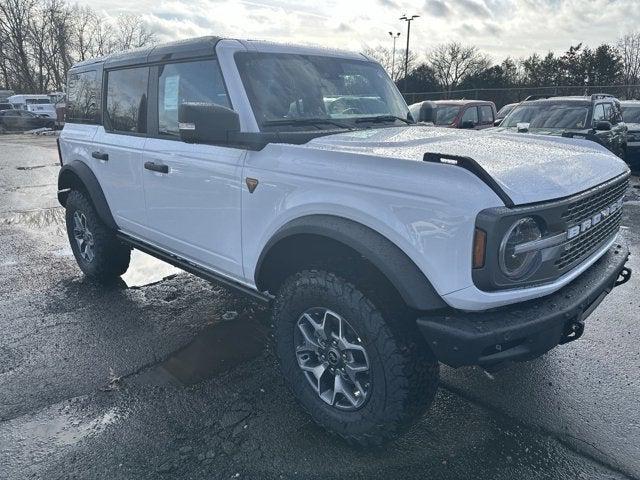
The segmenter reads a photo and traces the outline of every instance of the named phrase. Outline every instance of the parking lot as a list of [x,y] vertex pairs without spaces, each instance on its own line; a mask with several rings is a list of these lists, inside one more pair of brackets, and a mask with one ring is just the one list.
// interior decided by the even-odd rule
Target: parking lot
[[0,136],[0,329],[0,479],[45,478],[376,478],[576,479],[609,479],[640,478],[640,332],[640,182],[636,176],[626,197],[624,232],[632,252],[630,266],[636,273],[628,284],[616,289],[590,317],[583,337],[534,361],[515,365],[489,376],[481,369],[442,369],[441,389],[431,410],[407,435],[381,450],[355,450],[316,427],[288,394],[277,370],[269,338],[269,311],[248,299],[137,253],[122,283],[105,289],[83,279],[67,243],[63,210],[56,201],[58,162],[55,138],[26,135]]

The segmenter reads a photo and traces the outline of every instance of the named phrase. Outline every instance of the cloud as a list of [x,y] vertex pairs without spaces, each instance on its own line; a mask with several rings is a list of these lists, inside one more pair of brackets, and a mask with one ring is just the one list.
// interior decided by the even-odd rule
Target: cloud
[[427,12],[433,16],[442,18],[447,17],[452,13],[451,10],[443,0],[427,0],[424,7]]
[[401,45],[405,40],[406,24],[398,19],[403,13],[421,15],[411,26],[411,48],[421,57],[437,44],[454,40],[476,45],[498,61],[507,56],[518,58],[536,52],[545,55],[549,50],[560,54],[579,42],[594,48],[603,43],[612,43],[623,34],[637,29],[640,10],[640,0],[420,0],[348,0],[303,1],[299,0],[65,0],[89,6],[100,13],[114,17],[121,13],[140,14],[157,32],[161,41],[204,35],[217,35],[235,38],[253,38],[292,43],[304,43],[359,51],[363,45],[392,47],[389,31],[402,32]]
[[456,9],[458,13],[463,15],[466,13],[470,13],[474,16],[484,18],[493,16],[491,12],[482,0],[458,0],[458,4],[456,5]]

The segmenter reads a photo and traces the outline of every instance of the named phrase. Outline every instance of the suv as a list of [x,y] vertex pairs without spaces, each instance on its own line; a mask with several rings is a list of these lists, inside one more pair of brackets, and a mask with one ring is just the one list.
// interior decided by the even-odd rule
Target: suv
[[617,99],[610,95],[604,94],[595,94],[588,97],[554,97],[548,98],[530,97],[515,107],[504,119],[498,128],[504,131],[539,134],[591,140],[600,144],[625,160],[627,147],[627,128],[623,120],[621,104]]
[[382,66],[364,55],[322,49],[207,37],[118,54],[74,65],[68,77],[68,119],[59,139],[61,162],[58,197],[66,212],[67,233],[80,269],[92,279],[109,283],[128,269],[131,248],[142,250],[196,275],[222,283],[271,304],[278,363],[293,394],[316,422],[354,444],[376,445],[394,437],[422,415],[433,400],[438,383],[439,361],[454,367],[477,365],[493,370],[509,362],[532,359],[581,335],[585,320],[612,288],[629,278],[627,246],[619,235],[622,199],[630,177],[626,164],[590,142],[433,128],[411,123],[406,103]]
[[640,154],[640,101],[637,100],[621,101],[623,118],[628,130],[627,133],[627,147],[630,154],[636,155]]
[[494,126],[494,122],[496,117],[496,109],[494,103],[487,101],[465,100],[441,100],[439,101],[426,101],[415,103],[409,107],[412,116],[416,122],[431,123],[437,126],[444,126],[452,128],[475,129],[482,129]]

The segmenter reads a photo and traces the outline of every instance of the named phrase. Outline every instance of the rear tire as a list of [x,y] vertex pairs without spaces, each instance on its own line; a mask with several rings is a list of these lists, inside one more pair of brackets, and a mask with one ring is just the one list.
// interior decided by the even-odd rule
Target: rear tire
[[129,265],[131,249],[118,240],[114,231],[107,227],[98,216],[93,206],[84,193],[77,191],[71,191],[68,195],[66,202],[66,226],[70,244],[79,267],[87,277],[102,283],[110,283],[126,272]]
[[[423,415],[433,401],[437,389],[439,370],[438,363],[419,333],[412,319],[403,315],[404,308],[395,309],[395,314],[385,314],[356,286],[344,279],[326,271],[306,270],[291,276],[283,284],[276,297],[273,310],[273,320],[277,354],[282,372],[292,393],[316,423],[350,443],[361,446],[377,446],[391,440],[404,431]],[[356,381],[351,381],[351,375],[357,368],[361,371],[355,375]],[[338,331],[342,331],[347,340],[343,342],[339,338]],[[315,328],[322,323],[322,329]]]

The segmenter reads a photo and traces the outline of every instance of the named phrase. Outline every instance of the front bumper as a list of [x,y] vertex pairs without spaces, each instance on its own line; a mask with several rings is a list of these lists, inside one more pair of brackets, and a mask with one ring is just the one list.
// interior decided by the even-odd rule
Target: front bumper
[[468,312],[453,310],[418,318],[417,325],[439,361],[453,367],[469,365],[478,365],[488,368],[495,368],[506,362],[529,360],[538,357],[559,344],[575,340],[581,335],[585,320],[614,287],[627,281],[631,271],[624,266],[629,256],[629,250],[619,238],[608,251],[585,272],[569,284],[555,293],[542,298],[482,312]]

